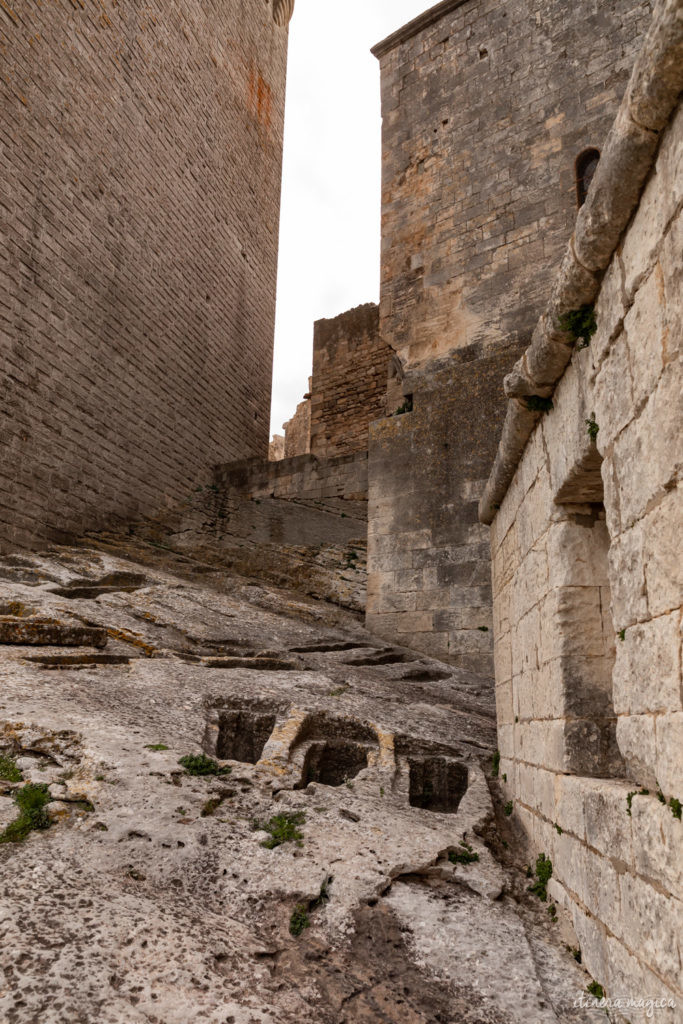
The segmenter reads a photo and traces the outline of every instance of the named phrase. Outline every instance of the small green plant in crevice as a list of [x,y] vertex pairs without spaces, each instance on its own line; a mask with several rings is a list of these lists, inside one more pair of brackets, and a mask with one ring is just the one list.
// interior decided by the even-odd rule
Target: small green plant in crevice
[[552,921],[556,921],[557,917],[556,904],[552,904],[547,908],[547,912]]
[[569,311],[558,319],[560,328],[571,335],[574,342],[581,341],[579,348],[583,348],[588,346],[597,329],[597,322],[594,305],[584,305],[577,309]]
[[574,947],[566,946],[567,951],[571,954],[573,958],[577,963],[581,964],[582,960],[582,956],[580,948]]
[[586,991],[595,998],[601,1000],[605,998],[605,991],[603,987],[595,981],[593,981],[587,986]]
[[202,817],[208,817],[214,814],[222,804],[224,798],[219,796],[208,799],[203,806],[200,813]]
[[178,763],[184,768],[187,774],[195,776],[225,775],[230,774],[231,768],[227,766],[220,766],[214,759],[210,758],[203,754],[197,755],[187,755],[180,758]]
[[402,405],[397,408],[394,415],[402,415],[413,411],[413,401],[412,396],[406,396],[406,397]]
[[666,804],[666,799],[663,793],[659,787],[656,793],[656,796],[660,803],[665,804]]
[[311,925],[310,913],[327,903],[330,898],[329,887],[332,881],[332,876],[327,876],[322,882],[318,896],[307,904],[303,903],[297,904],[290,918],[289,932],[295,937],[298,937],[303,931]]
[[535,872],[536,880],[533,885],[528,888],[528,891],[534,894],[543,902],[547,902],[547,885],[552,875],[553,870],[551,858],[546,857],[545,853],[540,853],[536,861]]
[[508,801],[504,806],[503,810],[506,816],[511,816],[513,812],[513,801]]
[[515,724],[518,724],[519,722],[519,716],[517,715],[516,714],[514,720]]
[[348,569],[357,569],[357,563],[359,559],[358,553],[353,549],[346,554],[346,562],[345,567]]
[[305,823],[306,817],[305,812],[290,812],[273,816],[266,822],[254,821],[254,829],[265,831],[270,834],[270,838],[265,840],[260,844],[267,849],[273,849],[287,842],[294,842],[299,846],[303,845],[303,833],[299,831],[299,826]]
[[305,929],[310,927],[311,923],[307,908],[305,904],[297,904],[290,917],[289,930],[291,935],[295,937],[300,936]]
[[546,413],[552,410],[554,406],[551,398],[547,398],[536,395],[530,395],[524,397],[523,401],[529,411],[536,412]]
[[507,778],[508,780],[507,773],[503,773],[502,778],[503,782],[507,783]]
[[498,777],[499,773],[500,765],[500,760],[501,756],[499,751],[497,750],[493,753],[492,764],[492,769],[491,774],[493,778]]
[[639,795],[649,795],[649,790],[644,788],[639,791],[630,791],[627,795],[626,799],[627,805],[627,812],[628,816],[632,816],[632,801],[634,796]]
[[555,823],[553,826],[559,836],[563,834],[563,830],[559,825]]
[[623,629],[619,630],[617,634],[621,642],[625,641],[626,629],[622,628]]
[[328,692],[328,696],[337,697],[342,695],[347,692],[350,688],[348,684],[344,684]]
[[526,873],[526,877],[529,879],[533,878],[533,872],[531,866],[527,865],[525,873]]
[[23,777],[21,770],[18,768],[14,759],[4,755],[0,755],[0,780],[11,782],[13,783],[22,781]]
[[489,628],[486,626],[480,626],[476,628],[479,630],[477,631],[486,632],[484,633],[489,632]]
[[599,426],[596,421],[593,414],[590,419],[586,419],[585,421],[587,428],[587,432],[591,440],[595,441],[597,437],[599,430]]
[[677,820],[681,821],[683,812],[683,805],[679,799],[671,797],[669,801],[669,806],[673,815]]
[[466,865],[479,861],[479,854],[473,850],[470,844],[463,839],[459,844],[460,849],[454,851],[450,851],[448,857],[449,861],[453,864],[461,864]]
[[43,830],[49,828],[51,822],[45,807],[52,800],[47,785],[29,783],[15,791],[14,800],[19,810],[19,815],[14,821],[10,823],[0,835],[0,843],[21,842],[34,830]]
[[145,746],[145,750],[146,749],[153,752],[158,752],[170,750],[166,744],[162,743],[158,743],[156,744],[150,744]]

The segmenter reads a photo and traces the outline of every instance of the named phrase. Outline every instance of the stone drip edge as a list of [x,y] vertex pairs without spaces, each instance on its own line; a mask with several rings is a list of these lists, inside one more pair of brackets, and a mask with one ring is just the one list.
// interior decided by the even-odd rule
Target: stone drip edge
[[683,0],[659,0],[653,13],[653,19],[635,63],[624,97],[608,136],[587,197],[578,214],[574,230],[552,288],[550,300],[533,333],[531,343],[505,379],[504,390],[509,402],[496,457],[479,505],[479,521],[490,526],[510,486],[528,440],[542,413],[530,410],[522,399],[530,396],[551,397],[572,356],[575,339],[559,323],[564,315],[594,302],[600,289],[602,278],[637,207],[648,175],[653,167],[661,135],[676,108],[683,85]]

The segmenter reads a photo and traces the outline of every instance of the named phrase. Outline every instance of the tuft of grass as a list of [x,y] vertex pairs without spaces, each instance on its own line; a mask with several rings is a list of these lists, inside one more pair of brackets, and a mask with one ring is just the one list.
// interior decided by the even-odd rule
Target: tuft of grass
[[680,800],[672,797],[669,801],[669,806],[671,810],[673,815],[677,820],[681,821],[683,812],[683,806]]
[[299,826],[305,823],[306,817],[305,812],[294,812],[272,816],[268,822],[254,821],[254,829],[267,831],[271,837],[260,844],[265,848],[273,849],[287,842],[294,842],[299,846],[303,845],[303,833],[299,831]]
[[508,778],[507,773],[503,773],[502,778],[503,782],[506,783]]
[[456,864],[461,864],[465,865],[479,861],[479,854],[474,851],[470,844],[463,840],[459,842],[460,849],[449,852],[448,858],[451,863]]
[[563,830],[559,825],[555,823],[553,826],[558,834],[558,835],[562,835],[563,834]]
[[291,935],[295,937],[300,936],[305,929],[309,927],[311,923],[307,908],[305,904],[297,904],[290,917],[289,930]]
[[547,884],[553,874],[552,862],[544,853],[540,853],[536,861],[535,872],[536,880],[532,886],[528,887],[528,891],[534,894],[543,902],[547,902]]
[[350,688],[348,684],[344,684],[328,692],[328,696],[333,697],[337,697],[342,695],[347,692]]
[[623,628],[622,629],[618,631],[618,636],[620,640],[620,641],[624,642],[625,640],[626,630],[627,629]]
[[34,830],[43,830],[50,827],[50,819],[45,808],[51,799],[47,785],[28,783],[15,793],[14,800],[19,810],[19,816],[7,826],[0,836],[0,843],[21,842]]
[[594,415],[592,415],[590,419],[586,419],[585,421],[587,428],[587,432],[591,440],[595,441],[597,437],[599,430],[599,426],[595,420]]
[[492,770],[491,772],[493,778],[498,777],[499,773],[501,756],[499,751],[497,750],[493,753],[492,764]]
[[155,752],[170,750],[168,746],[162,743],[157,744],[152,744],[146,745],[145,749]]
[[546,398],[536,395],[525,396],[523,400],[528,410],[546,413],[552,410],[554,406],[551,398]]
[[481,626],[477,627],[478,631],[484,632],[488,632],[489,630],[490,629],[486,626]]
[[511,816],[513,812],[513,801],[508,801],[504,806],[503,810],[506,816]]
[[180,758],[179,763],[185,770],[187,774],[195,776],[225,775],[230,774],[231,768],[227,766],[220,766],[214,759],[210,758],[203,754],[197,755],[187,755]]
[[571,947],[567,946],[567,949],[571,954],[577,963],[581,964],[582,960],[582,956],[580,948],[576,947]]
[[559,324],[562,330],[570,334],[575,342],[582,341],[578,348],[583,348],[588,346],[597,329],[597,322],[594,305],[584,305],[577,309],[570,311],[559,318]]
[[22,773],[16,764],[13,758],[2,755],[0,758],[0,779],[4,781],[13,782],[18,782],[22,781],[23,777]]
[[201,810],[201,817],[205,817],[212,816],[221,805],[223,802],[223,797],[214,797],[206,801]]
[[604,989],[600,984],[595,981],[593,981],[587,986],[586,990],[589,994],[595,997],[596,999],[601,1000],[605,998],[605,993]]
[[555,921],[557,917],[556,904],[552,904],[547,908],[547,912],[550,918]]
[[639,791],[630,791],[627,795],[626,799],[627,805],[627,812],[628,816],[632,816],[632,800],[635,795],[649,795],[649,790],[644,788]]

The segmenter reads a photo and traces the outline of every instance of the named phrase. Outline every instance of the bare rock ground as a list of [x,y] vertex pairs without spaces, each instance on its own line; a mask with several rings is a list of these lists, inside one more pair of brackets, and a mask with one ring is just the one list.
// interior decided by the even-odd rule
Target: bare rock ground
[[[0,753],[22,776],[0,780],[0,834],[17,816],[16,794],[28,783],[48,787],[50,827],[33,830],[23,842],[0,842],[0,1022],[6,1024],[266,1024],[374,1022],[491,1024],[591,1020],[571,1004],[589,980],[564,948],[561,928],[529,894],[520,874],[491,854],[503,850],[488,781],[495,734],[490,682],[370,637],[351,612],[249,580],[133,539],[0,560]],[[190,775],[179,759],[203,753],[221,774]]]

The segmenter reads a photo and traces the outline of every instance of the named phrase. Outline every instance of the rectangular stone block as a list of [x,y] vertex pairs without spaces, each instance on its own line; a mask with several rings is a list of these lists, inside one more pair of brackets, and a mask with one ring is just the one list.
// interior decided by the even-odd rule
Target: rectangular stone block
[[34,646],[56,646],[60,647],[91,646],[102,648],[106,646],[108,639],[106,628],[80,626],[56,622],[48,619],[44,620],[25,618],[18,619],[0,618],[0,644]]

